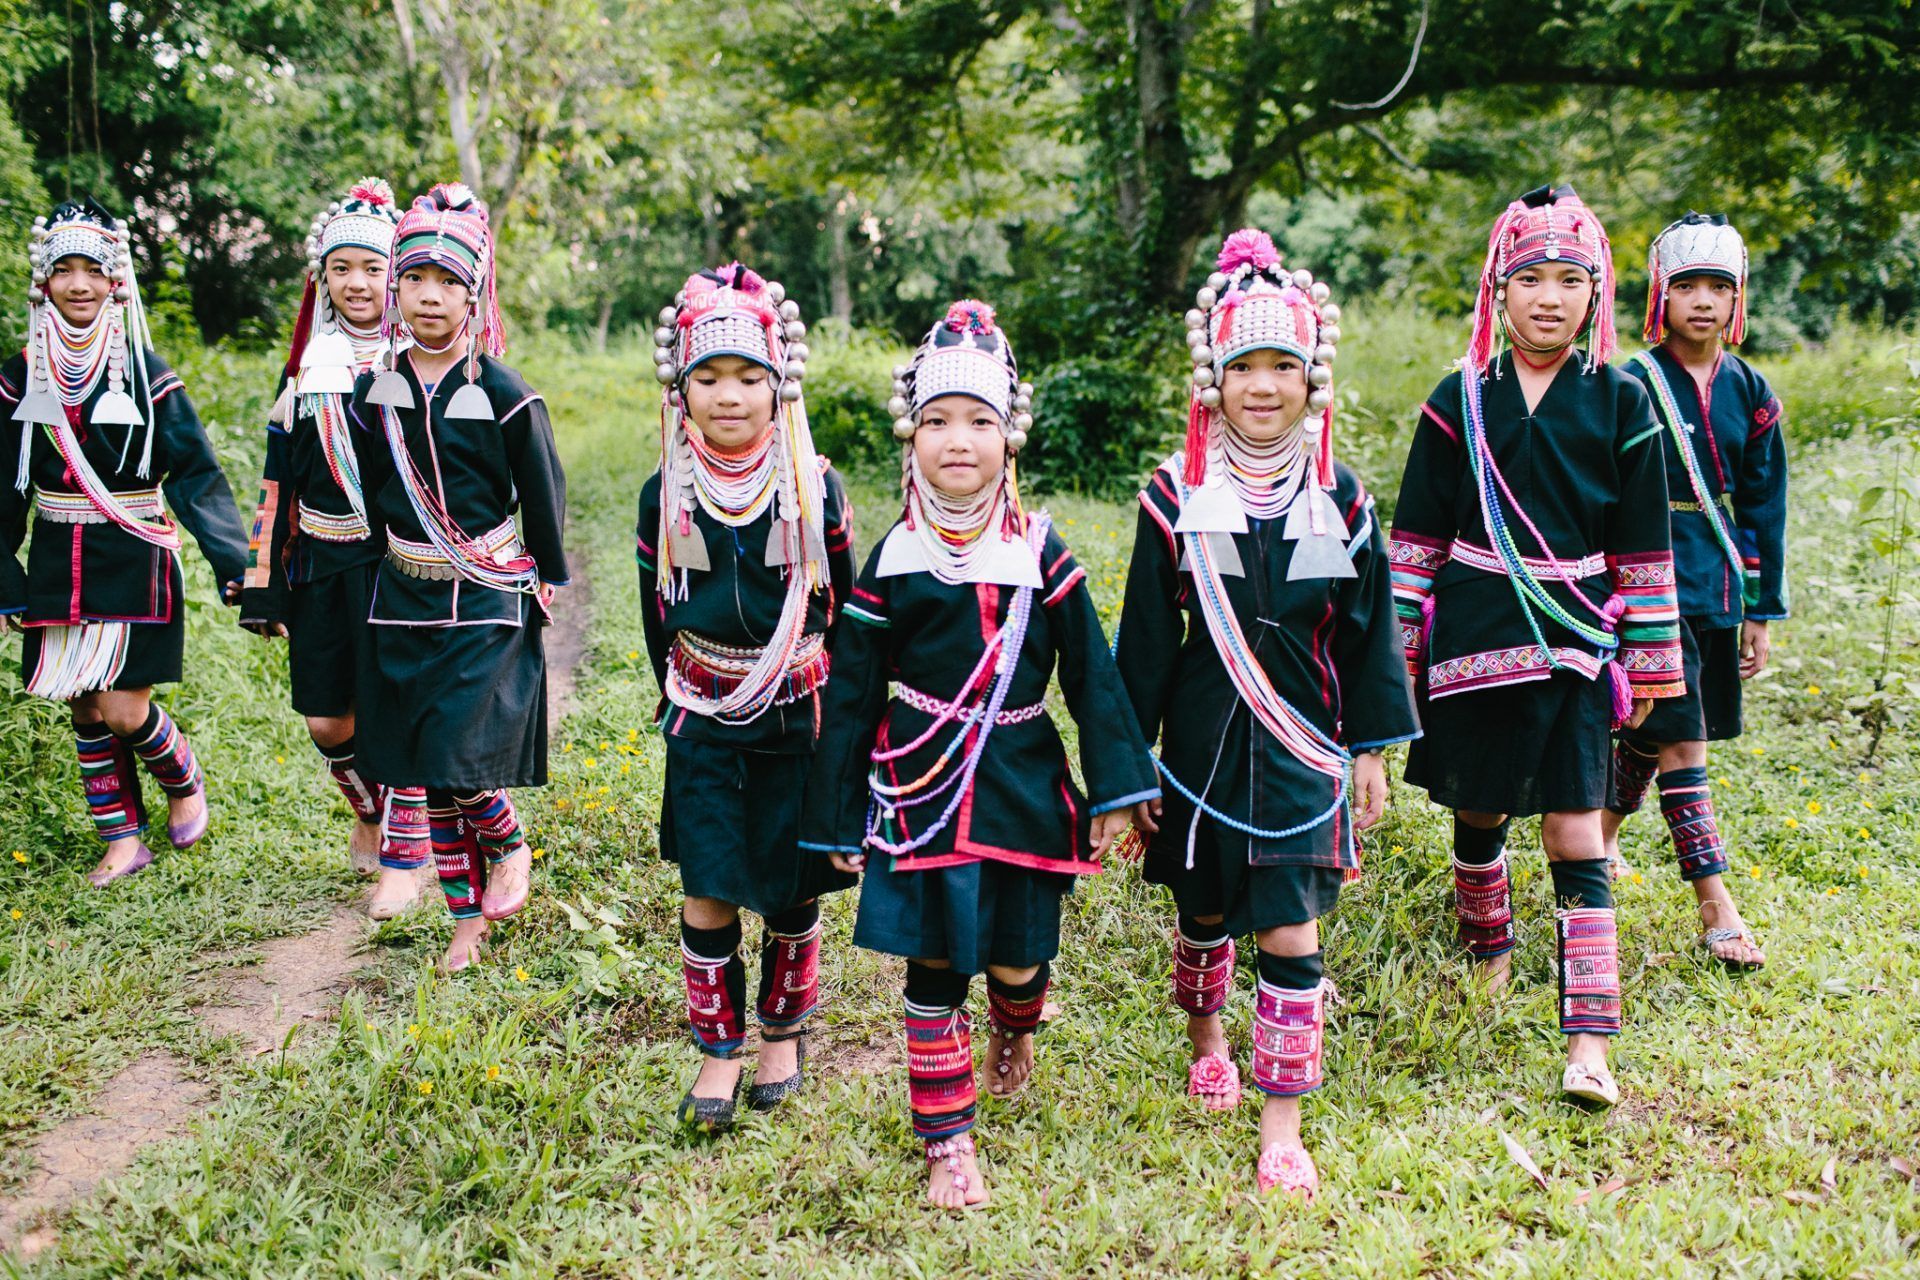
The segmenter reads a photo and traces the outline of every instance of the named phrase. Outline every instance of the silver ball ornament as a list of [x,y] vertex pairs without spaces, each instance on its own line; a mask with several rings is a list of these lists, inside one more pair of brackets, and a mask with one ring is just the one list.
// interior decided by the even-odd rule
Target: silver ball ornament
[[784,362],[783,373],[786,378],[798,380],[805,377],[805,361],[791,358]]
[[670,363],[661,363],[656,366],[656,378],[663,385],[670,385],[675,381],[676,373],[675,366]]
[[1199,290],[1196,295],[1196,303],[1200,309],[1211,309],[1218,300],[1218,294],[1215,288],[1208,286]]
[[794,321],[800,319],[800,309],[796,301],[784,301],[779,306],[779,316],[786,321]]
[[801,384],[797,379],[782,384],[780,388],[780,399],[788,403],[797,402],[803,394]]
[[1322,387],[1310,392],[1308,399],[1308,406],[1315,411],[1321,411],[1327,408],[1332,402],[1332,393],[1330,389]]
[[1310,295],[1316,304],[1324,304],[1330,296],[1331,289],[1324,283],[1316,282],[1311,286]]
[[677,317],[677,311],[675,307],[670,306],[661,308],[658,318],[661,328],[670,328],[674,323]]
[[895,438],[903,441],[911,439],[916,429],[914,421],[909,417],[901,416],[892,423],[892,432]]
[[1017,451],[1027,444],[1030,435],[1027,431],[1016,428],[1007,433],[1006,442],[1009,449]]
[[1222,402],[1222,395],[1220,389],[1216,387],[1208,387],[1200,390],[1199,397],[1202,404],[1209,408],[1218,408]]
[[688,296],[685,290],[681,288],[674,296],[674,303],[675,307],[684,307],[688,301]]
[[1224,289],[1229,281],[1229,276],[1216,270],[1208,276],[1206,284],[1208,288],[1218,291]]
[[666,325],[660,325],[654,332],[654,337],[657,347],[668,347],[673,343],[674,331]]
[[1315,348],[1313,355],[1314,362],[1323,365],[1329,365],[1336,358],[1337,350],[1333,345],[1323,342]]
[[1201,329],[1206,321],[1205,313],[1196,308],[1188,310],[1184,315],[1185,324],[1190,331],[1196,331]]
[[1321,319],[1328,324],[1337,323],[1342,315],[1341,310],[1337,304],[1327,303],[1321,307]]
[[1330,324],[1323,327],[1321,334],[1322,340],[1330,344],[1336,344],[1340,341],[1342,334],[1338,326]]
[[117,285],[111,290],[111,295],[114,301],[124,304],[131,299],[131,291],[126,285]]
[[1011,420],[1012,428],[1017,432],[1024,433],[1031,430],[1034,420],[1030,413],[1015,413]]
[[1015,396],[1012,402],[1013,408],[1019,412],[1026,412],[1032,409],[1032,395],[1022,393]]
[[777,305],[783,302],[786,298],[786,291],[784,285],[777,281],[769,281],[765,288],[766,295],[770,301]]
[[892,377],[897,381],[905,379],[911,370],[909,365],[903,364],[896,364],[892,370]]
[[909,390],[908,385],[903,379],[895,379],[892,384],[893,393],[898,396],[904,397]]
[[665,345],[656,347],[653,356],[656,366],[665,364],[669,365],[673,363],[673,352]]
[[1188,329],[1186,340],[1190,348],[1198,348],[1207,344],[1208,338],[1205,328]]
[[785,337],[790,341],[799,341],[805,337],[807,330],[806,325],[801,320],[790,320],[785,327]]
[[1193,384],[1200,389],[1212,386],[1215,380],[1215,375],[1211,366],[1201,366],[1195,368],[1192,375]]
[[786,352],[790,358],[804,361],[810,358],[810,349],[805,343],[797,342],[789,344]]
[[1192,359],[1196,366],[1211,366],[1215,361],[1215,350],[1209,346],[1199,346],[1194,348],[1191,354]]
[[909,403],[903,396],[895,395],[888,400],[886,407],[888,414],[896,419],[904,417],[908,414],[910,407]]
[[1023,381],[1017,384],[1016,389],[1016,395],[1031,398],[1034,393],[1034,387],[1032,383]]
[[1292,281],[1295,286],[1303,291],[1310,289],[1314,282],[1310,271],[1303,268],[1295,270],[1292,274]]
[[1308,382],[1314,387],[1326,387],[1332,382],[1332,370],[1323,364],[1315,364],[1308,369]]
[[36,285],[28,290],[27,297],[31,305],[38,305],[45,301],[46,297],[45,291]]

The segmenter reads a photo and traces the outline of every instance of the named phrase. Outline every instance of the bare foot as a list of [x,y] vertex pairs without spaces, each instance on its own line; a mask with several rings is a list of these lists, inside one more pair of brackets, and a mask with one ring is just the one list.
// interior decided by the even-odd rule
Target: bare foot
[[963,1134],[954,1138],[926,1145],[929,1167],[929,1200],[934,1206],[956,1211],[980,1206],[989,1202],[989,1191],[978,1169],[970,1136]]
[[801,1041],[799,1036],[790,1036],[785,1038],[770,1040],[763,1037],[759,1045],[756,1068],[756,1079],[758,1083],[771,1084],[791,1078],[798,1069],[798,1047]]
[[1512,951],[1484,960],[1476,960],[1473,964],[1474,973],[1483,990],[1489,993],[1499,992],[1507,987],[1511,979]]
[[1020,1092],[1028,1083],[1034,1064],[1033,1035],[1029,1033],[1008,1037],[993,1029],[989,1035],[980,1069],[981,1086],[995,1097],[1009,1097]]
[[447,975],[458,973],[482,958],[485,953],[485,940],[489,931],[489,922],[481,917],[456,919],[453,937],[438,966],[441,973]]
[[1721,929],[1734,931],[1735,936],[1718,938],[1707,945],[1713,957],[1725,963],[1747,967],[1760,967],[1766,963],[1765,954],[1747,928],[1741,915],[1721,883],[1718,895],[1702,896],[1698,904],[1704,931]]
[[125,869],[135,858],[142,846],[142,840],[137,836],[128,836],[113,841],[108,844],[92,875],[97,880],[116,874]]
[[182,827],[198,818],[206,808],[205,788],[201,787],[186,796],[169,796],[169,824],[173,827]]
[[733,1097],[744,1067],[744,1060],[736,1058],[722,1058],[703,1055],[701,1069],[690,1091],[696,1097],[711,1099],[727,1099]]
[[349,842],[349,854],[351,869],[356,875],[371,876],[380,872],[379,853],[381,838],[381,823],[377,820],[371,822],[356,820]]
[[1211,1058],[1215,1061],[1198,1073],[1190,1067],[1189,1094],[1201,1097],[1207,1110],[1219,1111],[1230,1110],[1237,1106],[1241,1096],[1240,1080],[1226,1040],[1221,1016],[1215,1014],[1202,1016],[1188,1015],[1187,1033],[1192,1046],[1192,1062],[1197,1065]]

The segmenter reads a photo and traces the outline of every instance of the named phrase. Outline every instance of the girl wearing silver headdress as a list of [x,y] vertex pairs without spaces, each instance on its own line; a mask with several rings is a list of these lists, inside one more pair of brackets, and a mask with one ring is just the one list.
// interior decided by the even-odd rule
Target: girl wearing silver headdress
[[[233,604],[246,563],[246,536],[226,480],[178,376],[152,351],[131,257],[129,229],[91,201],[64,204],[35,224],[31,244],[28,349],[0,366],[0,402],[11,407],[0,441],[16,472],[0,489],[0,613],[26,630],[22,672],[29,692],[70,703],[88,807],[107,852],[88,878],[97,888],[149,866],[154,856],[141,839],[147,824],[136,762],[143,764],[169,798],[168,838],[179,849],[195,844],[209,826],[204,777],[185,734],[151,699],[152,686],[181,679],[184,639],[181,527],[191,532]],[[32,512],[35,534],[24,571],[16,556]]]

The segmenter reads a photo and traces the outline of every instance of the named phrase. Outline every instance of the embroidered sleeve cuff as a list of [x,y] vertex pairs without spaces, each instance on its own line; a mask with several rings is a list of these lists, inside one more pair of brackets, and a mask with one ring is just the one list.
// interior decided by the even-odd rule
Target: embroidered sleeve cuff
[[798,841],[798,848],[812,852],[858,854],[864,852],[864,846],[832,845]]

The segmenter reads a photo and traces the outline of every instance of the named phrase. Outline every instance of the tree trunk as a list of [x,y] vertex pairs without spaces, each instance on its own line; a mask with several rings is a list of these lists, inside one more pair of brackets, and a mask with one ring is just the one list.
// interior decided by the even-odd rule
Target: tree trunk
[[851,212],[853,203],[852,195],[836,184],[829,189],[830,202],[826,219],[829,298],[828,315],[839,320],[850,322],[852,305],[849,272],[848,236],[852,220]]
[[615,303],[615,293],[610,289],[601,296],[594,333],[594,345],[596,353],[604,355],[608,345],[611,321]]

